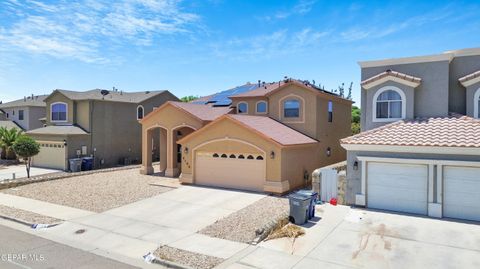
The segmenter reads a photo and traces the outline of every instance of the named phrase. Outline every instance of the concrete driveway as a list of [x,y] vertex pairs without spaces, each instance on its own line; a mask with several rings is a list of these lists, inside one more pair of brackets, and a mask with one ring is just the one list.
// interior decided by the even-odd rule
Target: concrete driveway
[[[20,178],[27,177],[26,169],[24,164],[18,164],[20,165],[16,165],[4,166],[0,167],[0,181],[8,179],[12,179],[14,173],[16,178]],[[60,172],[62,172],[63,171],[52,169],[41,168],[35,167],[31,167],[30,174],[32,176],[37,176],[45,174]]]
[[[140,259],[142,255],[154,250],[161,245],[167,245],[177,248],[226,259],[246,248],[246,244],[210,237],[196,232],[201,229],[230,214],[247,206],[264,197],[265,195],[245,192],[189,186],[181,186],[176,189],[162,194],[98,214],[94,213],[71,219],[60,225],[38,232],[62,242],[66,242],[85,250],[99,249],[133,258]],[[79,230],[85,230],[84,234],[75,232]]]
[[345,206],[332,206],[328,205],[316,206],[320,217],[304,226],[307,234],[293,242],[289,239],[279,239],[263,242],[257,247],[224,263],[221,267],[228,268],[344,268],[480,268],[480,223],[466,223],[381,212],[377,212],[358,209],[351,209]]

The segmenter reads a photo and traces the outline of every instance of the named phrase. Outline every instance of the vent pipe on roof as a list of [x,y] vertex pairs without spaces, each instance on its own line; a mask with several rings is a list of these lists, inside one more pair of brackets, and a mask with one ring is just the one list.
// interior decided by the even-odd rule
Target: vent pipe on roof
[[24,97],[24,101],[25,103],[27,99],[25,95]]
[[148,94],[151,92],[149,91],[144,92],[147,94]]
[[31,97],[32,101],[34,98],[34,94],[32,94]]
[[262,86],[261,85],[261,80],[258,80],[258,87]]

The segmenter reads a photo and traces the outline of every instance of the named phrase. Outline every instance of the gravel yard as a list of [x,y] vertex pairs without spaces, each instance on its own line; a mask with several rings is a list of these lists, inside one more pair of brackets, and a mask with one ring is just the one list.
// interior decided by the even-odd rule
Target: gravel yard
[[0,205],[0,216],[5,217],[6,217],[18,220],[31,224],[55,224],[61,222],[62,220],[42,215],[28,211],[18,209],[11,207]]
[[198,269],[209,269],[214,267],[218,265],[224,261],[223,259],[215,257],[205,255],[191,252],[179,249],[166,246],[162,246],[155,251],[154,255],[159,258],[168,261],[170,261],[187,266]]
[[199,233],[218,238],[245,243],[251,243],[256,237],[256,230],[262,228],[270,222],[274,221],[280,218],[288,216],[289,203],[287,198],[269,196],[262,199],[230,215],[199,231]]
[[153,186],[148,184],[160,179],[156,177],[141,175],[137,169],[130,169],[110,172],[98,173],[31,184],[4,190],[2,192],[10,194],[53,203],[95,212],[101,212],[166,192],[172,189],[167,187],[159,186]]

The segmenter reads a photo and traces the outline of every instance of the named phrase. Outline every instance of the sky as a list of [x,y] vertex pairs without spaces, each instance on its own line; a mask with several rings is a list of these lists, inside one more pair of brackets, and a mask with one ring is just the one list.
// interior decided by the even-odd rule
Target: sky
[[53,89],[86,90],[97,88],[109,89],[113,87],[125,91],[168,90],[179,97],[190,95],[206,95],[250,82],[254,83],[259,80],[270,82],[281,80],[284,76],[313,81],[329,90],[336,89],[340,84],[353,82],[353,100],[360,104],[360,68],[357,61],[435,54],[454,49],[480,47],[480,1],[338,1],[294,0],[290,1],[206,0],[119,0],[115,1],[93,0],[67,0],[51,1],[29,0],[0,0],[0,100],[9,101],[31,94],[49,94]]

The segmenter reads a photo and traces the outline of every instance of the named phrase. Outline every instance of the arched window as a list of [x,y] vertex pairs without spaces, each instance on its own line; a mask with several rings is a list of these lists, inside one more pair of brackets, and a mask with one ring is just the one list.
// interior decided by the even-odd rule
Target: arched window
[[59,102],[57,103],[52,103],[51,106],[51,121],[54,122],[63,122],[67,121],[67,105],[68,104]]
[[238,159],[245,159],[244,155],[240,155],[239,154]]
[[232,154],[228,157],[231,158],[235,158],[237,157],[233,154]]
[[253,160],[255,158],[251,155],[248,155],[247,159]]
[[480,88],[475,92],[474,97],[474,118],[479,118],[480,120]]
[[393,87],[385,87],[377,92],[374,97],[374,121],[390,121],[405,118],[405,95],[400,89]]
[[248,113],[248,104],[244,102],[240,102],[239,104],[238,102],[237,109],[237,113],[240,114],[244,114]]
[[257,155],[256,160],[262,160],[265,159],[261,156],[258,156]]
[[137,107],[137,120],[140,120],[144,118],[144,107],[140,105],[140,106]]
[[267,113],[267,103],[264,101],[260,101],[256,103],[256,113],[260,114],[264,114]]
[[283,104],[284,113],[284,117],[287,118],[296,118],[300,117],[300,101],[293,99],[287,99],[289,100],[285,100]]
[[226,154],[222,154],[221,157],[222,158],[227,158],[227,155]]
[[220,156],[216,153],[214,153],[213,156],[214,158],[218,158]]

